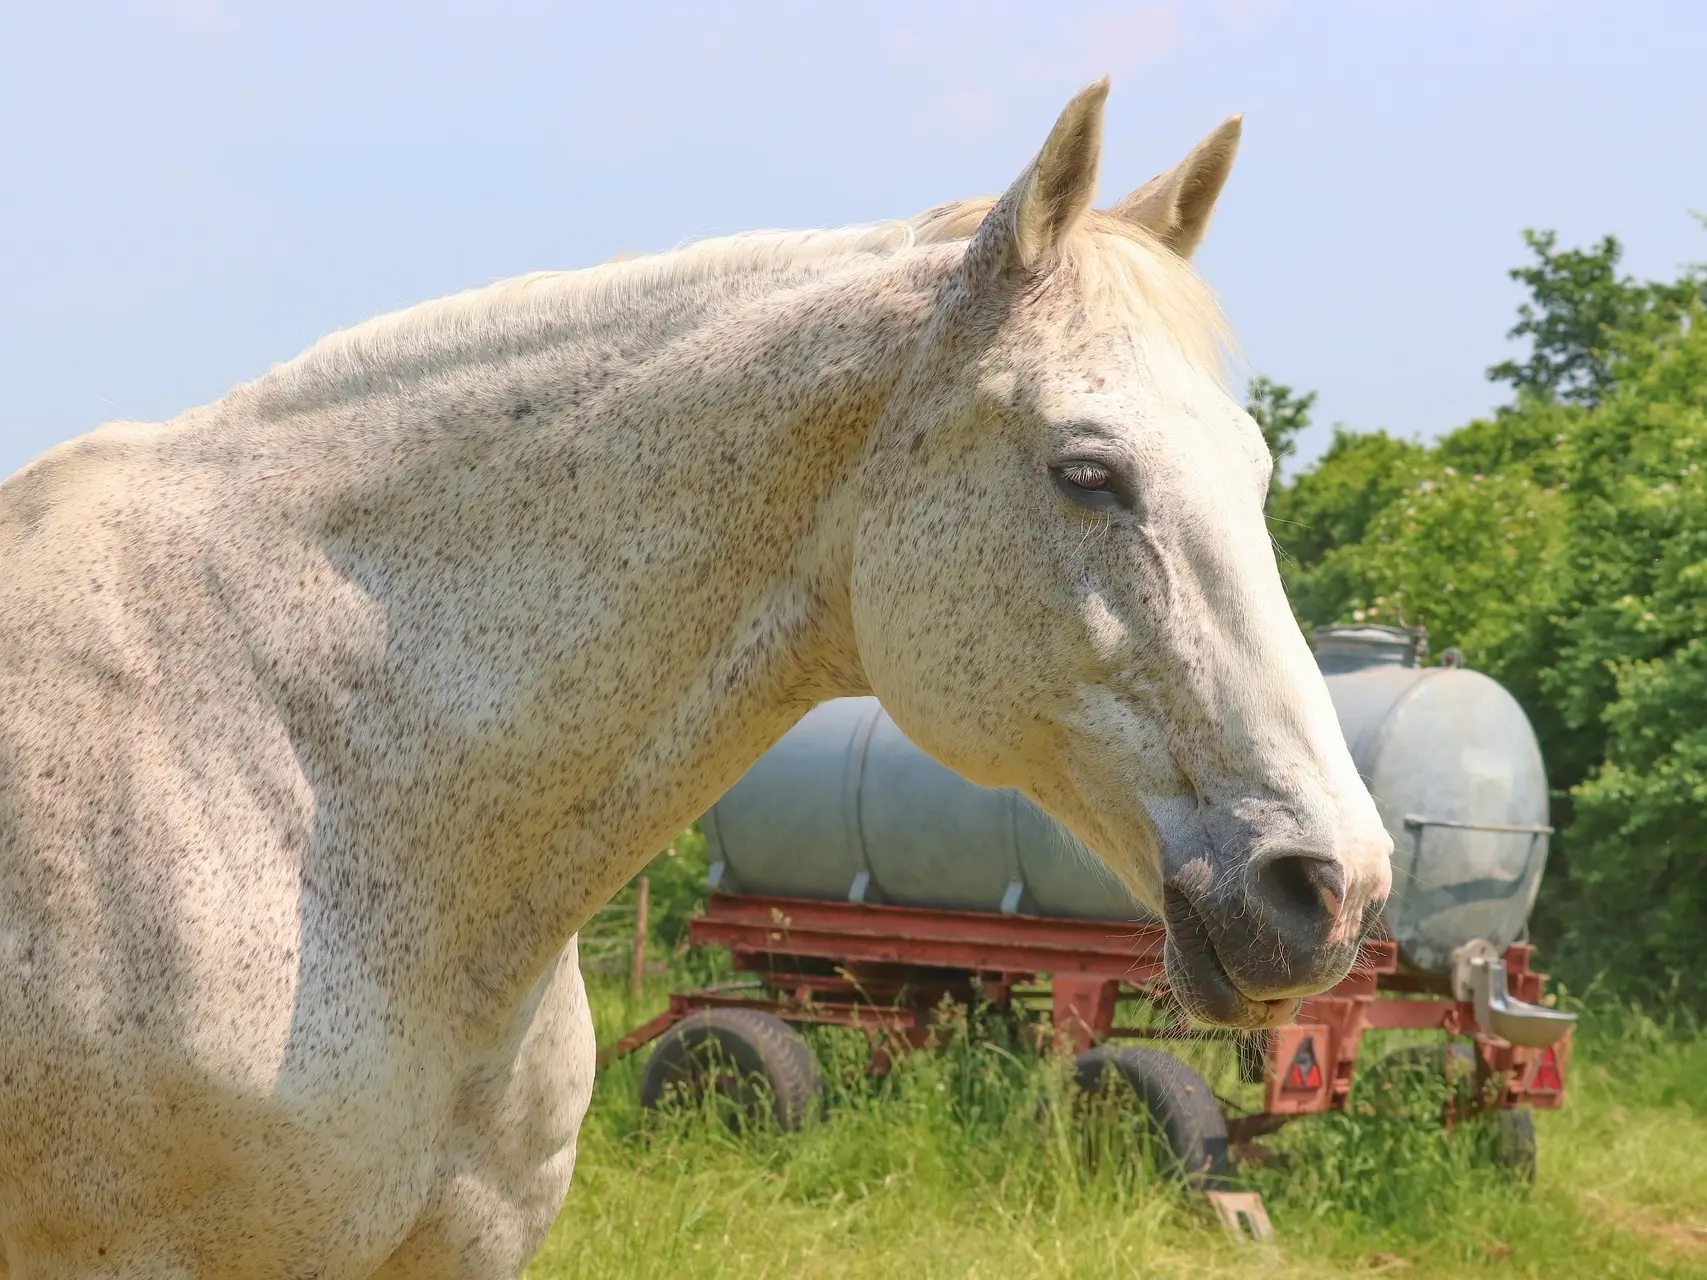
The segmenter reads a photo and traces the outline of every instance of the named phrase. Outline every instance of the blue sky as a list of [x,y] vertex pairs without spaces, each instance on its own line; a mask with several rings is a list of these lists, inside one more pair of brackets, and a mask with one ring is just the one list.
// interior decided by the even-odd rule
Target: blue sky
[[170,2],[0,6],[0,476],[53,443],[115,417],[159,419],[215,397],[329,332],[385,310],[522,271],[593,264],[615,254],[748,227],[829,225],[907,214],[944,199],[1001,189],[1030,157],[1068,96],[1098,74],[1112,75],[1102,197],[1108,202],[1172,162],[1229,112],[1247,112],[1246,144],[1199,263],[1225,302],[1253,368],[1322,396],[1306,455],[1325,445],[1331,421],[1428,437],[1486,411],[1502,397],[1481,372],[1507,352],[1523,226],[1556,227],[1567,244],[1617,232],[1638,275],[1707,257],[1707,236],[1687,213],[1707,209],[1707,4],[1315,1],[781,3],[272,3]]

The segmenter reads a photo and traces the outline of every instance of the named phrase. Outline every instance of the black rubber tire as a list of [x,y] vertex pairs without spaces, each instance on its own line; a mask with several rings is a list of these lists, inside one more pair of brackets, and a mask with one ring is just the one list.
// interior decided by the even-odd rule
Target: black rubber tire
[[646,1109],[658,1109],[678,1093],[697,1103],[714,1087],[736,1105],[737,1115],[749,1121],[758,1118],[765,1101],[777,1126],[792,1131],[822,1110],[823,1083],[816,1057],[800,1033],[783,1020],[758,1009],[716,1008],[697,1011],[680,1020],[656,1042],[639,1082],[639,1100]]
[[1516,1181],[1531,1184],[1536,1180],[1538,1162],[1538,1148],[1532,1111],[1525,1109],[1501,1110],[1494,1113],[1493,1122],[1496,1126],[1492,1143],[1494,1160],[1497,1166],[1509,1172]]
[[1188,1065],[1168,1053],[1136,1046],[1105,1045],[1080,1054],[1076,1060],[1076,1083],[1087,1095],[1101,1094],[1119,1079],[1129,1086],[1173,1156],[1172,1170],[1189,1189],[1201,1191],[1225,1187],[1233,1175],[1225,1117],[1208,1083]]
[[[1532,1183],[1537,1174],[1538,1149],[1532,1113],[1526,1109],[1497,1109],[1467,1123],[1491,1126],[1488,1151],[1496,1166],[1509,1172],[1516,1181]],[[1369,1073],[1368,1083],[1377,1083],[1382,1077],[1426,1071],[1444,1076],[1447,1043],[1412,1044],[1385,1054],[1364,1070]],[[1474,1051],[1467,1045],[1454,1042],[1449,1045],[1455,1069],[1454,1080],[1461,1083],[1462,1098],[1471,1098],[1475,1067]],[[1374,1105],[1381,1105],[1378,1094]]]

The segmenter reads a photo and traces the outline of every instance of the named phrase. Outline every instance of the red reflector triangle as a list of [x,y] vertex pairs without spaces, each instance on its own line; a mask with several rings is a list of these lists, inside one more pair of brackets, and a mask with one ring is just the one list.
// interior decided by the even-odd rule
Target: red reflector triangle
[[1283,1081],[1283,1087],[1288,1090],[1315,1091],[1322,1087],[1323,1077],[1315,1054],[1313,1038],[1305,1038],[1293,1057]]
[[1544,1052],[1531,1077],[1528,1087],[1528,1093],[1558,1093],[1562,1091],[1562,1078],[1554,1049],[1550,1048]]

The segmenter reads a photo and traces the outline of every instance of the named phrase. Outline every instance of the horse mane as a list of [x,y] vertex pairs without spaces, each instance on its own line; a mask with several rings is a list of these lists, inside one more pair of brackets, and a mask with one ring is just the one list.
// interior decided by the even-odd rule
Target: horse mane
[[[710,299],[715,285],[800,282],[861,260],[890,257],[912,247],[968,240],[996,200],[980,197],[933,207],[911,218],[832,229],[748,232],[696,241],[659,253],[620,256],[596,267],[528,273],[388,313],[324,337],[301,354],[236,391],[264,413],[297,411],[403,387],[463,367],[525,356],[551,346],[583,340],[611,341],[615,329],[624,347],[682,328]],[[1091,211],[1067,250],[1094,306],[1126,317],[1148,342],[1164,335],[1192,365],[1221,374],[1234,347],[1214,295],[1189,266],[1133,222],[1111,213]]]

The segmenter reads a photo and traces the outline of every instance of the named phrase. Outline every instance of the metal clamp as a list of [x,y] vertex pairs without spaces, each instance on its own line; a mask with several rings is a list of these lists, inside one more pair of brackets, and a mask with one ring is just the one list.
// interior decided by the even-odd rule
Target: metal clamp
[[1490,959],[1478,956],[1469,960],[1469,980],[1477,1021],[1484,1031],[1490,1032],[1517,1046],[1540,1049],[1552,1047],[1578,1022],[1576,1014],[1529,1003],[1513,998],[1509,992],[1507,971],[1503,959]]

